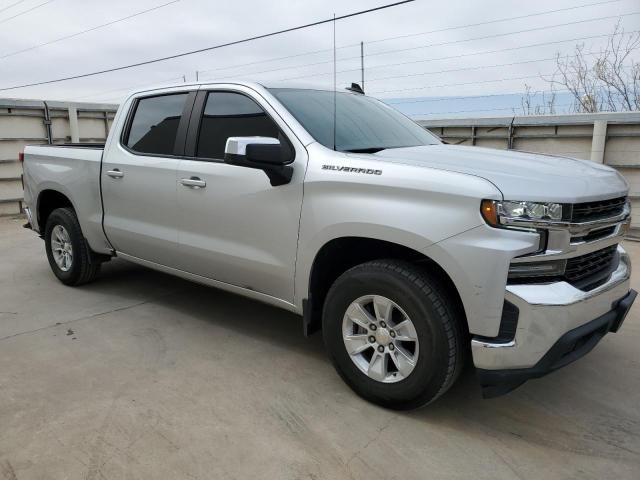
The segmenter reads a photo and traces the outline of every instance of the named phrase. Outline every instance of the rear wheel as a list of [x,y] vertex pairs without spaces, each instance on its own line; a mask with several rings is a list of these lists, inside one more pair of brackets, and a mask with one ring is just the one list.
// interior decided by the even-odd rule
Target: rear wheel
[[70,208],[58,208],[51,213],[47,220],[44,234],[45,244],[48,260],[52,271],[63,284],[77,286],[94,280],[100,269],[101,263],[99,256],[92,252],[82,234],[81,229],[74,210]]
[[464,348],[462,343],[461,314],[453,296],[439,284],[437,279],[415,265],[403,261],[388,260],[369,262],[352,268],[339,277],[328,292],[323,311],[323,334],[326,346],[338,373],[354,391],[366,399],[383,406],[396,409],[412,409],[431,402],[448,390],[462,370]]

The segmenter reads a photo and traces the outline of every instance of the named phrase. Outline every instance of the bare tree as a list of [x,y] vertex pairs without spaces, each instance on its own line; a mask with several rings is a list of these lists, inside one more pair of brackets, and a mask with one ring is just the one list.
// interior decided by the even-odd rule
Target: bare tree
[[551,103],[546,102],[542,92],[542,105],[532,102],[538,93],[532,94],[530,86],[525,85],[525,93],[522,98],[522,111],[525,115],[544,113],[555,113],[556,93],[560,91],[568,92],[572,98],[571,111],[582,113],[632,111],[640,110],[640,64],[631,55],[640,48],[640,32],[625,33],[619,21],[604,47],[598,52],[585,52],[585,44],[576,45],[574,53],[566,55],[556,54],[556,71],[551,78],[542,78],[549,84],[552,98]]
[[[555,114],[555,108],[556,94],[552,85],[550,92],[543,92],[533,91],[531,86],[525,83],[525,93],[521,98],[521,114],[528,115]],[[519,113],[514,108],[514,115]]]

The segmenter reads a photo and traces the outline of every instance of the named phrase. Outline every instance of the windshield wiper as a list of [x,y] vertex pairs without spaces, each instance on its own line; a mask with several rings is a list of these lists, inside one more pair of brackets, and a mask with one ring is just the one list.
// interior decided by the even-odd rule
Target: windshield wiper
[[350,149],[343,150],[346,152],[353,153],[376,153],[386,149],[386,147],[372,147],[368,148]]

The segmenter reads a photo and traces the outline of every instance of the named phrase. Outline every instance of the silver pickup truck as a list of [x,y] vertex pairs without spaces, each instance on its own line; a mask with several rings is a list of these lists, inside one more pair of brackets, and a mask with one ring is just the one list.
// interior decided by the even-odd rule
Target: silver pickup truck
[[28,146],[24,153],[25,202],[29,225],[44,238],[49,265],[61,282],[75,286],[94,280],[102,262],[116,257],[258,300],[301,314],[306,335],[321,330],[329,355],[343,380],[362,397],[389,408],[410,409],[432,401],[450,389],[470,355],[485,397],[497,396],[574,361],[591,350],[606,333],[618,331],[637,293],[629,289],[630,261],[619,244],[630,222],[630,209],[625,181],[615,170],[586,161],[543,155],[448,145],[388,106],[359,92],[274,87],[244,83],[192,84],[134,92],[120,107],[105,145]]

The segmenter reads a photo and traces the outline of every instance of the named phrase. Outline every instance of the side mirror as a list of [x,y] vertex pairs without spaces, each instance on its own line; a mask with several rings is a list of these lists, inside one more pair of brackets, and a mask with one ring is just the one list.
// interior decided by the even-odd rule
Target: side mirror
[[233,165],[263,170],[269,178],[272,186],[282,185],[290,182],[293,172],[293,167],[287,164],[291,161],[288,157],[287,150],[283,147],[278,139],[269,137],[229,137],[226,142],[224,159],[226,163]]

